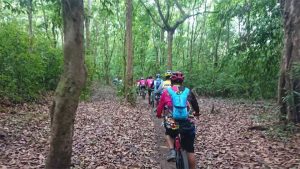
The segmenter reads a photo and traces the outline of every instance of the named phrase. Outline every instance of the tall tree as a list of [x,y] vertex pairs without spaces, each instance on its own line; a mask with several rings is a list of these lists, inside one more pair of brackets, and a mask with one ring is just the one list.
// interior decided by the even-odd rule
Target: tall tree
[[[171,14],[171,2],[170,0],[166,0],[166,11],[167,9],[165,16],[163,13],[161,5],[159,1],[160,0],[154,0],[157,8],[160,19],[160,21],[157,21],[152,13],[145,4],[142,0],[140,0],[140,1],[145,8],[148,13],[151,17],[154,23],[162,29],[166,31],[167,33],[168,56],[167,64],[167,67],[170,71],[172,68],[172,56],[173,36],[175,32],[175,31],[185,20],[192,16],[194,16],[200,14],[200,12],[197,12],[193,14],[187,14],[184,10],[181,4],[176,0],[174,0],[174,4],[180,12],[180,17],[176,19],[174,23],[172,23]],[[194,3],[193,8],[194,10],[195,4],[195,3]]]
[[295,122],[300,122],[300,79],[299,75],[300,59],[300,1],[296,0],[286,0],[281,2],[281,4],[284,8],[284,30],[285,34],[284,39],[284,48],[282,60],[281,65],[281,72],[279,80],[278,89],[278,102],[280,106],[280,110],[282,115],[287,117],[288,121]]
[[126,50],[127,58],[126,67],[126,71],[125,90],[126,100],[133,105],[135,101],[134,98],[132,90],[133,84],[133,49],[132,30],[132,13],[133,9],[132,0],[126,0]]
[[29,0],[25,3],[27,3],[27,12],[29,24],[29,29],[28,29],[29,31],[29,35],[31,39],[33,36],[33,28],[32,24],[33,12],[33,1],[31,0]]
[[92,13],[92,0],[88,0],[88,5],[87,12],[85,17],[85,21],[86,37],[86,49],[88,53],[90,49],[90,20]]
[[[110,24],[108,20],[110,19],[106,18],[105,17],[103,24],[104,22],[104,46],[103,44],[104,50],[104,62],[103,60],[104,76],[105,82],[108,86],[110,78],[109,72],[110,74],[110,67],[111,61],[115,48],[115,42],[116,36],[115,32],[110,33],[109,29],[110,30],[111,29]],[[111,36],[113,38],[113,42],[111,44],[110,39]]]
[[83,0],[62,0],[63,19],[64,29],[64,71],[55,93],[55,99],[50,111],[51,121],[51,131],[50,150],[47,158],[46,165],[46,169],[70,168],[72,149],[72,139],[74,131],[74,124],[76,112],[78,105],[80,93],[86,81],[86,71],[84,63],[84,53],[83,30],[84,15],[83,10]]

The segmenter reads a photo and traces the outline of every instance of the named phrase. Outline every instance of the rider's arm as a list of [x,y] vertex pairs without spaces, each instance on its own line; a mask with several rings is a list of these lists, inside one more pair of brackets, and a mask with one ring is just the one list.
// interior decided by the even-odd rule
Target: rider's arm
[[163,92],[160,99],[159,103],[157,107],[157,115],[156,116],[160,118],[161,116],[162,118],[162,113],[164,109],[164,107],[166,103],[165,102],[166,92]]
[[199,115],[199,106],[196,98],[192,91],[190,91],[188,98],[189,101],[192,107],[196,114],[197,115]]
[[162,83],[161,81],[159,88],[157,89],[157,93],[162,93],[163,89],[163,85],[164,81]]

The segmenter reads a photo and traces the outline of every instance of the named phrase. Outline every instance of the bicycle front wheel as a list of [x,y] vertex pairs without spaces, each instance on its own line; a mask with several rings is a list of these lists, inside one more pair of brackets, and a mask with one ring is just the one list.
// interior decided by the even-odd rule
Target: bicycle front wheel
[[179,169],[189,169],[188,161],[187,156],[187,155],[186,151],[178,150],[180,151],[176,151],[176,168]]

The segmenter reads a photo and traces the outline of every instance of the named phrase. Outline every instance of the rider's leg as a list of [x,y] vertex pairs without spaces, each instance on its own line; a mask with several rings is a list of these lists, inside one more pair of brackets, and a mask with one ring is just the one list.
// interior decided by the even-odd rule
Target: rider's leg
[[165,138],[169,149],[174,149],[174,140],[170,135],[166,135]]
[[141,96],[141,86],[139,84],[139,96]]
[[190,169],[195,169],[196,167],[195,153],[187,153],[187,155],[189,166]]
[[150,105],[151,103],[151,91],[152,90],[148,89],[148,101]]
[[188,130],[183,133],[181,133],[181,144],[184,150],[186,150],[187,154],[187,155],[189,166],[190,169],[195,169],[196,167],[196,163],[194,151],[195,132],[195,128],[194,127],[189,130]]
[[167,144],[170,151],[169,152],[169,153],[167,157],[167,161],[171,161],[171,160],[175,159],[176,153],[174,149],[174,138],[176,137],[177,133],[177,132],[171,129],[167,128],[166,129],[166,138],[165,136]]

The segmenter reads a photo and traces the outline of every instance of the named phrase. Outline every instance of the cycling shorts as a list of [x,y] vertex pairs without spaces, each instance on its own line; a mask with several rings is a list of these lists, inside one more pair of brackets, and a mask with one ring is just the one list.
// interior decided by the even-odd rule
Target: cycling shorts
[[[174,138],[178,135],[179,131],[181,135],[181,144],[182,148],[188,152],[189,153],[194,153],[194,149],[195,135],[195,126],[193,125],[194,126],[190,126],[187,128],[183,127],[183,128],[178,130],[174,130],[170,128],[166,128],[166,130],[165,134],[170,136],[171,138],[176,139]],[[180,123],[179,124],[180,126]]]

